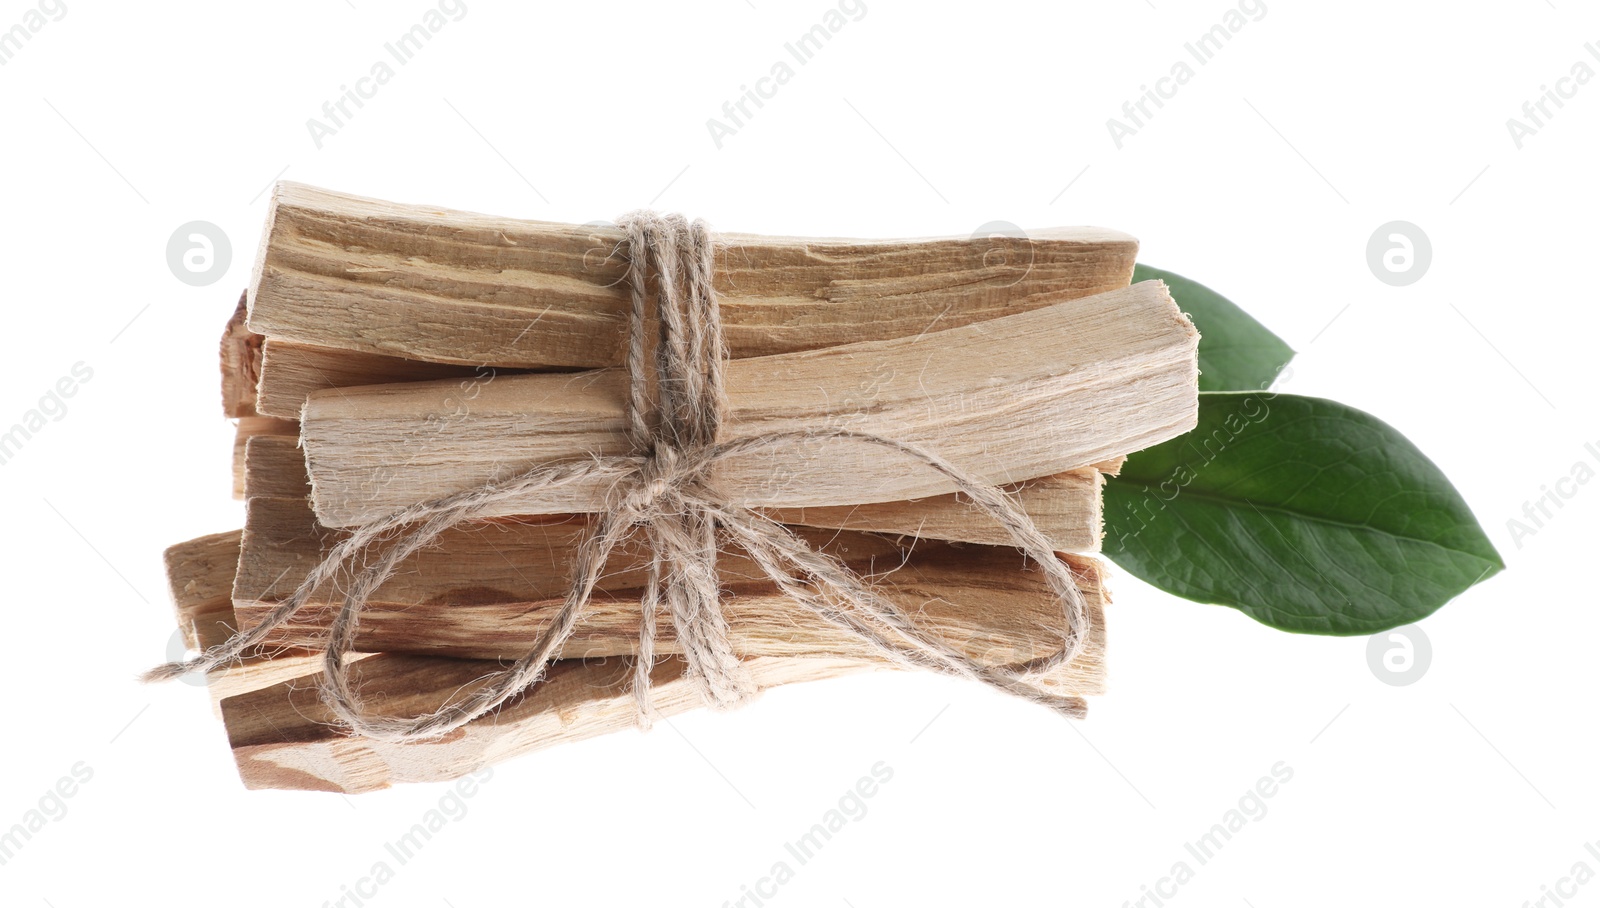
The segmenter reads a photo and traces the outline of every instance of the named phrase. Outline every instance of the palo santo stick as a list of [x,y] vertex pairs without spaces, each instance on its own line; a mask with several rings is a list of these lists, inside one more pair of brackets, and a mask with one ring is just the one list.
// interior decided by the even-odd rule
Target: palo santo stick
[[[250,288],[250,329],[260,334],[305,343],[429,361],[526,368],[607,366],[620,363],[627,297],[620,229],[519,220],[363,198],[284,181],[276,186]],[[720,234],[715,281],[731,357],[740,358],[827,347],[860,340],[914,336],[931,328],[957,326],[1127,285],[1136,258],[1137,240],[1102,228],[1053,228],[1029,235],[915,240],[866,240]]]
[[[398,745],[351,735],[341,729],[317,691],[318,676],[300,678],[230,698],[222,704],[223,715],[241,778],[248,788],[366,792],[401,783],[445,781],[534,750],[630,728],[635,722],[635,705],[630,686],[634,660],[626,658],[596,661],[562,660],[553,664],[538,688],[437,741]],[[417,715],[466,695],[500,664],[438,657],[378,654],[351,667],[368,710],[388,715]],[[883,665],[824,657],[754,657],[743,660],[760,688],[835,677]],[[686,664],[676,656],[663,658],[652,670],[651,701],[659,715],[670,717],[704,705],[701,692],[684,674]],[[1036,680],[1043,689],[1071,695],[1075,689],[1050,673]]]
[[258,436],[273,436],[297,438],[300,424],[296,421],[262,416],[242,416],[237,419],[235,439],[233,449],[233,498],[242,500],[246,494],[245,486],[246,482],[245,469],[246,450],[249,439]]
[[261,349],[263,338],[246,327],[246,293],[242,293],[235,311],[225,327],[219,346],[223,410],[227,417],[236,418],[256,415],[256,387],[261,365]]
[[448,379],[457,379],[461,384],[461,395],[466,401],[474,384],[493,380],[497,374],[508,374],[508,370],[494,370],[487,367],[426,362],[364,352],[302,344],[276,338],[266,338],[263,346],[256,408],[263,414],[297,420],[308,395],[315,391],[370,385]]
[[[245,440],[255,434],[298,435],[298,421],[305,398],[314,391],[371,384],[403,383],[445,378],[457,379],[453,398],[446,396],[445,404],[466,412],[483,385],[505,374],[482,368],[423,362],[266,339],[255,408],[262,413],[286,415],[290,419],[242,418],[235,453],[235,498],[242,498]],[[998,545],[1012,545],[1010,537],[952,494],[917,501],[785,510],[771,514],[782,523],[903,534],[951,541]],[[1105,463],[1011,486],[1019,501],[1058,552],[1097,552],[1102,538],[1100,471],[1115,472],[1122,458]]]
[[[543,747],[590,738],[633,727],[636,707],[629,685],[633,670],[631,659],[613,659],[600,662],[558,661],[533,691],[438,741],[395,744],[350,735],[341,730],[316,690],[317,676],[289,681],[224,700],[222,711],[240,775],[247,788],[365,792],[401,783],[446,781]],[[433,657],[379,654],[352,667],[369,711],[398,715],[417,715],[470,692],[473,684],[499,667],[494,663]],[[756,683],[764,689],[786,683],[834,677],[872,667],[865,664],[826,658],[757,658],[745,660]],[[651,701],[659,715],[672,717],[704,705],[699,689],[684,676],[684,664],[679,657],[666,657],[652,671]]]
[[231,622],[233,577],[239,554],[241,531],[235,530],[200,537],[170,546],[163,554],[169,587],[180,629],[187,648],[201,648],[211,645],[210,641],[227,637],[225,627]]
[[[241,531],[236,530],[201,537],[171,546],[163,553],[169,587],[186,646],[192,649],[204,649],[224,642],[233,634],[237,621],[232,605],[232,592],[241,543]],[[270,657],[250,656],[233,665],[212,670],[206,677],[214,707],[220,716],[220,702],[224,698],[320,671],[320,657],[313,653],[285,650]],[[353,654],[353,658],[364,658],[366,654]]]
[[[248,788],[366,792],[401,783],[445,781],[531,751],[633,727],[636,708],[630,687],[633,659],[563,660],[554,663],[539,686],[488,716],[435,741],[400,745],[354,736],[343,730],[317,692],[318,675],[290,680],[230,698],[222,704],[223,715],[241,777]],[[379,654],[353,665],[351,673],[369,711],[392,715],[417,715],[466,695],[488,675],[503,666],[498,663],[413,655]],[[885,665],[826,657],[751,657],[743,660],[760,688],[830,678]],[[686,665],[678,656],[663,657],[652,670],[651,701],[659,715],[670,717],[704,705],[700,691],[684,674]],[[1041,688],[1064,695],[1096,693],[1060,679],[1059,670],[1036,679]]]
[[[577,519],[556,523],[501,522],[454,527],[417,555],[370,597],[358,629],[357,648],[369,652],[409,652],[479,658],[517,658],[530,650],[566,594],[574,555],[587,523]],[[1043,578],[1014,548],[954,545],[924,540],[906,550],[885,537],[846,531],[801,531],[814,546],[835,555],[860,573],[882,572],[876,586],[886,597],[917,617],[918,624],[976,660],[991,665],[1013,664],[1046,656],[1058,646],[1062,617]],[[320,530],[303,494],[303,467],[289,439],[264,437],[251,440],[247,459],[251,491],[234,603],[239,620],[252,625],[286,597],[338,540],[337,534]],[[814,616],[783,594],[737,549],[719,558],[731,643],[740,655],[829,655],[871,660],[877,649]],[[632,655],[637,650],[645,558],[635,545],[614,555],[581,628],[563,652],[569,659]],[[1098,561],[1065,555],[1096,622],[1083,655],[1061,670],[1060,680],[1085,693],[1098,692],[1103,674],[1104,631],[1097,620],[1106,597]],[[320,646],[340,597],[327,590],[267,639],[274,645]],[[677,652],[670,616],[661,615],[658,652]],[[270,485],[281,497],[260,495]]]
[[[790,525],[914,536],[921,539],[1008,546],[1014,543],[1003,531],[956,494],[919,500],[826,508],[767,510],[768,517]],[[1007,487],[1059,553],[1086,553],[1098,551],[1103,533],[1101,490],[1103,486],[1100,469],[1092,466]],[[253,480],[260,490],[250,497],[287,498],[297,502],[312,491],[305,476],[304,459],[296,441],[283,432],[272,432],[273,442],[263,442],[255,456],[260,463]],[[247,469],[248,456],[238,462],[241,472]]]
[[245,324],[245,295],[241,294],[237,308],[225,327],[219,346],[219,360],[224,414],[236,420],[236,430],[233,451],[233,497],[241,500],[245,495],[245,456],[248,439],[258,435],[297,436],[299,432],[298,411],[289,420],[259,415],[257,387],[262,366],[263,338],[249,331]]
[[[732,440],[798,430],[848,428],[930,448],[987,483],[1014,483],[1094,464],[1172,438],[1195,425],[1197,405],[1196,331],[1157,280],[1095,296],[927,335],[729,362],[726,370],[729,407],[722,438]],[[581,373],[507,376],[483,385],[465,408],[449,409],[455,383],[419,383],[313,393],[305,408],[302,430],[318,517],[328,527],[367,524],[413,503],[476,487],[542,462],[628,452],[622,417],[626,377],[617,369]],[[735,506],[796,508],[903,500],[955,492],[947,477],[876,446],[827,438],[794,442],[726,459],[716,466],[712,478]],[[600,475],[496,504],[484,516],[602,511],[614,477]]]
[[[784,524],[911,536],[916,538],[1012,547],[1015,541],[961,496],[952,494],[917,500],[844,506],[765,510],[766,515]],[[1102,503],[1103,473],[1099,465],[1006,486],[1058,553],[1086,553],[1099,551],[1103,535]],[[249,418],[241,419],[235,450],[235,498],[244,498],[245,444],[254,435],[295,436],[299,423],[260,417],[271,426],[247,433]]]
[[[784,524],[846,529],[997,546],[1016,545],[1008,534],[957,493],[912,501],[839,506],[765,510],[766,515]],[[1104,480],[1100,470],[1091,466],[1006,487],[1060,553],[1098,551],[1102,537],[1101,492]]]

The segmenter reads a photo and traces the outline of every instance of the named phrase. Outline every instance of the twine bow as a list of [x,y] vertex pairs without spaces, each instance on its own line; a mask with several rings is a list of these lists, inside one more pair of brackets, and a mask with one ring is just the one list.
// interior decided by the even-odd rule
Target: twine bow
[[[723,378],[726,355],[712,277],[714,238],[703,221],[639,211],[624,217],[631,305],[626,360],[629,385],[625,419],[631,454],[544,463],[502,481],[415,504],[354,530],[261,622],[189,660],[165,664],[147,673],[146,680],[162,680],[229,664],[257,646],[301,608],[317,589],[356,562],[324,650],[323,698],[353,733],[401,743],[438,738],[492,711],[537,685],[582,620],[610,553],[630,534],[643,533],[651,555],[641,601],[642,617],[632,687],[642,728],[651,723],[650,674],[654,663],[657,613],[665,602],[690,675],[710,705],[723,709],[742,705],[759,690],[732,647],[718,589],[717,552],[722,541],[741,546],[780,590],[819,617],[865,640],[890,662],[970,678],[1077,718],[1087,709],[1082,699],[1049,693],[1031,680],[1077,657],[1087,641],[1090,621],[1083,595],[1041,531],[1007,494],[928,450],[885,437],[826,426],[724,442],[717,439],[726,407]],[[712,483],[712,469],[725,458],[810,440],[842,440],[872,446],[945,475],[972,504],[1003,526],[1017,546],[1038,564],[1063,611],[1062,646],[1047,656],[1008,666],[984,665],[925,631],[836,558],[813,549],[784,526],[750,509],[729,504]],[[471,521],[496,504],[594,477],[610,480],[611,494],[577,548],[571,586],[555,617],[530,652],[461,699],[409,719],[367,714],[347,663],[365,603],[405,559],[462,521]],[[647,324],[659,324],[651,375]],[[365,557],[375,544],[393,541],[375,560]]]

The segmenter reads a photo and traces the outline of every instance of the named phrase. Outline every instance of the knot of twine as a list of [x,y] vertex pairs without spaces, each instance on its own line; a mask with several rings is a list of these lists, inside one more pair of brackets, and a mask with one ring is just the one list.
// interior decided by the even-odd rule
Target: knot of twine
[[[632,687],[640,727],[651,725],[650,676],[655,660],[657,612],[665,602],[690,676],[713,708],[736,708],[760,690],[730,644],[728,624],[720,606],[717,555],[721,541],[741,546],[779,589],[818,617],[864,640],[891,663],[943,672],[987,684],[1076,718],[1087,709],[1082,699],[1050,693],[1032,680],[1077,657],[1086,643],[1091,619],[1074,578],[1028,515],[1007,494],[928,450],[885,437],[833,427],[796,430],[725,442],[717,440],[726,409],[723,378],[726,355],[712,276],[715,241],[704,221],[637,211],[618,221],[625,232],[631,305],[625,366],[630,377],[624,423],[632,453],[544,463],[502,481],[418,503],[353,530],[260,622],[189,660],[167,663],[148,672],[146,680],[162,680],[229,665],[254,649],[306,604],[317,589],[359,561],[348,581],[324,651],[322,696],[334,714],[356,734],[401,743],[437,738],[489,713],[537,685],[583,618],[610,554],[629,535],[643,533],[649,553]],[[983,665],[917,624],[835,557],[815,550],[787,528],[748,508],[730,505],[711,484],[711,469],[724,458],[817,439],[868,444],[944,475],[978,508],[1005,528],[1016,545],[1040,567],[1062,611],[1061,646],[1046,656],[1006,666]],[[607,503],[577,547],[570,586],[562,605],[531,651],[460,698],[424,715],[409,718],[371,715],[364,709],[346,658],[353,649],[364,604],[406,558],[458,524],[475,519],[495,504],[597,477],[612,480]],[[651,373],[647,324],[659,324]],[[365,557],[374,544],[393,541],[376,559]]]

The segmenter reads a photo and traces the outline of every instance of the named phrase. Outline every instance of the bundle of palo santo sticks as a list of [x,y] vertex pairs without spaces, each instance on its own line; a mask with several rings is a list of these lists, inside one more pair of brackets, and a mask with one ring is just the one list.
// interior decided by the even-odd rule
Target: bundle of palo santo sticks
[[[529,464],[623,451],[621,363],[629,297],[620,229],[524,221],[375,201],[284,182],[277,187],[251,284],[224,332],[220,351],[225,412],[237,422],[234,494],[246,502],[244,529],[179,543],[165,553],[170,586],[188,645],[204,649],[263,619],[355,528],[421,501],[476,487]],[[1098,228],[1063,228],[1016,236],[921,240],[838,240],[719,235],[713,279],[728,349],[726,437],[753,436],[820,424],[916,442],[1006,490],[1047,538],[1087,603],[1092,630],[1078,657],[1032,680],[1071,697],[1101,693],[1105,682],[1100,490],[1125,455],[1191,429],[1197,410],[1196,332],[1158,281],[1129,285],[1138,244],[1131,237]],[[628,543],[613,552],[581,624],[537,687],[438,740],[392,743],[350,733],[319,697],[320,655],[343,590],[332,582],[245,658],[210,672],[207,681],[247,787],[362,791],[402,782],[448,779],[535,748],[623,728],[635,720],[630,684],[639,644],[646,553]],[[719,465],[717,480],[746,490],[742,500],[856,572],[925,631],[982,665],[1015,665],[1049,652],[1061,611],[1035,564],[941,477],[856,448],[823,445],[802,451],[779,449]],[[603,507],[604,489],[578,483],[451,528],[409,560],[365,602],[352,672],[369,710],[403,716],[431,710],[525,654],[564,600],[580,535]],[[729,640],[761,688],[889,665],[872,646],[803,610],[734,547],[716,562]],[[704,705],[663,617],[649,701],[664,716]]]

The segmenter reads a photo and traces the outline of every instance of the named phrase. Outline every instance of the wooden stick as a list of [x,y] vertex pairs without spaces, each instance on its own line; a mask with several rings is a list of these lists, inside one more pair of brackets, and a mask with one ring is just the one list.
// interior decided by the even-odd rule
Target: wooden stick
[[[421,360],[524,368],[605,366],[619,363],[627,293],[621,231],[615,228],[526,221],[363,198],[284,181],[276,187],[250,289],[250,329],[275,338]],[[859,340],[914,336],[931,328],[957,326],[1127,285],[1136,258],[1136,239],[1101,228],[1052,228],[1029,235],[917,240],[862,240],[721,234],[716,277],[730,353],[736,358],[822,348]]]
[[246,327],[247,291],[242,293],[235,311],[226,325],[219,346],[221,373],[221,387],[224,416],[237,418],[257,415],[256,402],[256,385],[260,374],[262,337]]
[[[201,650],[225,642],[238,626],[231,600],[241,543],[241,531],[237,530],[205,536],[171,546],[164,553],[169,588],[186,647]],[[250,656],[236,664],[212,670],[205,678],[219,716],[221,699],[320,671],[320,657],[310,652],[285,650],[271,656]]]
[[[1175,437],[1194,426],[1197,406],[1196,331],[1157,281],[912,339],[856,343],[809,352],[729,362],[727,370],[728,415],[722,438],[729,440],[820,428],[851,429],[928,447],[987,482],[1009,484],[1086,466]],[[572,374],[506,376],[481,385],[472,401],[460,401],[454,383],[419,383],[313,393],[301,425],[318,517],[328,527],[367,523],[419,501],[482,485],[538,463],[628,452],[623,425],[624,376],[615,369]],[[893,501],[952,493],[956,487],[944,476],[873,445],[826,439],[795,442],[723,460],[712,477],[735,506],[792,508]],[[602,476],[495,505],[486,515],[599,512],[614,479]]]
[[[961,496],[952,494],[910,501],[825,507],[767,509],[764,513],[781,523],[904,535],[924,539],[954,541],[996,546],[1015,546],[1014,540]],[[1103,474],[1096,466],[1006,486],[1022,507],[1051,541],[1054,550],[1061,553],[1098,551],[1103,533],[1101,509]]]
[[[223,704],[223,715],[241,777],[248,788],[366,792],[401,783],[446,781],[531,751],[633,727],[635,707],[630,685],[634,661],[622,658],[592,661],[563,660],[553,665],[541,685],[489,716],[434,742],[392,744],[351,735],[342,729],[317,692],[318,676],[306,676],[229,698]],[[354,665],[352,673],[370,711],[392,715],[417,715],[467,695],[497,667],[496,663],[414,655],[380,654]],[[826,657],[753,657],[743,660],[763,690],[784,684],[825,679],[885,666]],[[651,701],[659,715],[672,717],[704,705],[698,689],[685,677],[685,663],[676,656],[663,658],[652,670]],[[1081,691],[1052,674],[1036,680],[1049,691],[1070,696]]]
[[[565,660],[554,664],[543,681],[529,694],[435,742],[393,744],[350,735],[340,728],[317,692],[315,675],[225,699],[221,709],[240,775],[247,788],[365,792],[401,783],[447,781],[531,751],[633,727],[635,707],[629,684],[633,671],[631,659],[613,659],[600,662]],[[397,715],[417,715],[467,693],[495,666],[491,663],[435,657],[383,654],[357,664],[352,671],[371,711]],[[762,688],[839,676],[871,667],[860,663],[825,658],[758,658],[745,661]],[[685,676],[681,658],[666,657],[653,668],[651,701],[659,715],[670,718],[704,705],[699,692]]]
[[[435,370],[453,370],[449,376],[461,379],[459,397],[466,401],[476,396],[472,384],[485,378],[479,368],[417,362],[267,339],[257,407],[262,413],[292,413],[294,418],[240,417],[234,452],[234,498],[243,499],[246,441],[256,435],[298,436],[298,418],[305,396],[313,391],[387,381],[399,383],[440,377]],[[982,518],[960,497],[954,494],[909,501],[843,506],[768,510],[768,515],[786,524],[900,534],[950,541],[997,545],[1011,545],[1005,533]],[[1126,457],[1117,457],[1086,468],[1006,486],[1060,553],[1098,552],[1103,535],[1100,492],[1104,475],[1116,475]],[[280,353],[300,366],[316,362],[312,368],[271,368]],[[338,363],[356,362],[347,372],[340,372]],[[311,375],[321,375],[321,382],[310,382]]]
[[233,575],[239,555],[241,531],[234,530],[200,537],[170,546],[163,554],[169,587],[180,629],[188,648],[203,648],[228,635],[221,629],[231,621]]
[[299,421],[260,416],[240,416],[236,422],[236,431],[233,449],[233,498],[245,499],[246,472],[245,467],[247,442],[252,438],[259,436],[271,436],[297,438],[299,433]]
[[[241,777],[248,788],[366,792],[400,783],[445,781],[535,750],[633,727],[636,705],[630,688],[633,660],[623,658],[596,661],[564,660],[554,664],[538,687],[494,713],[434,742],[393,744],[350,735],[341,729],[317,692],[317,676],[295,679],[230,698],[223,703],[223,715]],[[351,672],[373,713],[415,716],[470,693],[495,666],[491,663],[435,657],[381,654],[356,664]],[[835,677],[883,666],[828,657],[805,658],[753,657],[744,660],[757,684],[764,688]],[[651,702],[660,716],[672,717],[704,705],[699,690],[684,676],[685,665],[679,657],[665,657],[652,670]],[[1074,688],[1047,674],[1037,682],[1054,693],[1073,694]]]
[[[769,509],[764,512],[782,524],[892,534],[931,540],[1010,546],[1014,542],[960,496],[953,494],[918,500],[825,508]],[[1117,469],[1121,457],[1100,465],[1006,486],[1060,554],[1098,552],[1103,534],[1102,505],[1103,469]],[[280,439],[263,445],[258,456],[265,460],[254,481],[263,488],[255,497],[299,499],[310,494],[310,485],[304,474],[304,460],[294,436],[299,423],[269,419],[270,427],[246,436],[244,429],[247,420],[242,420],[235,462],[236,482],[242,490],[247,466],[244,443],[257,434]]]
[[[357,648],[370,652],[405,652],[478,658],[517,658],[529,651],[566,594],[577,544],[588,527],[583,519],[538,523],[507,521],[456,527],[414,557],[370,598],[359,627]],[[884,536],[845,531],[800,530],[814,546],[839,557],[859,573],[878,573],[877,588],[931,632],[985,665],[1008,665],[1036,659],[1058,648],[1062,617],[1042,576],[1014,548],[952,545],[924,539],[907,548]],[[289,594],[341,537],[319,527],[303,493],[303,465],[288,439],[265,437],[250,441],[247,466],[252,488],[233,604],[240,621],[253,624]],[[878,659],[874,648],[816,617],[784,595],[737,549],[719,559],[732,642],[739,655],[831,655],[862,659]],[[615,555],[580,630],[563,654],[571,659],[631,655],[637,649],[645,556],[635,545]],[[320,646],[341,598],[329,589],[268,639],[275,646]],[[1098,692],[1103,672],[1104,630],[1096,623],[1085,652],[1060,676],[1085,692]],[[1095,617],[1105,602],[1101,565],[1092,558],[1062,556],[1074,573]],[[661,614],[658,653],[677,653],[670,615]],[[287,494],[268,498],[268,487]]]
[[257,409],[263,414],[298,420],[307,397],[314,391],[370,385],[449,379],[457,379],[462,397],[466,398],[474,384],[490,380],[497,375],[514,374],[522,370],[491,369],[487,367],[426,362],[353,350],[347,350],[296,343],[278,338],[266,338],[263,343]]
[[262,367],[264,337],[249,331],[245,324],[246,296],[242,293],[235,310],[226,325],[219,346],[219,360],[224,414],[235,420],[236,431],[233,449],[233,475],[232,494],[237,500],[245,497],[245,456],[248,439],[260,435],[297,436],[299,432],[298,411],[289,420],[261,415],[258,406],[257,386]]
[[[253,435],[298,435],[301,404],[312,391],[351,387],[365,381],[402,383],[443,376],[458,379],[449,401],[468,408],[482,386],[502,374],[480,368],[422,362],[266,340],[257,407],[261,412],[292,413],[294,418],[241,417],[235,450],[235,498],[243,498],[245,442]],[[1012,545],[1010,538],[955,494],[908,501],[771,511],[774,518],[789,524],[903,534],[926,538],[995,545]],[[1086,468],[1007,486],[1059,552],[1098,552],[1103,532],[1101,517],[1101,472],[1111,473],[1120,468],[1121,457]]]

